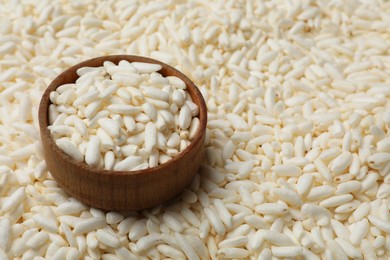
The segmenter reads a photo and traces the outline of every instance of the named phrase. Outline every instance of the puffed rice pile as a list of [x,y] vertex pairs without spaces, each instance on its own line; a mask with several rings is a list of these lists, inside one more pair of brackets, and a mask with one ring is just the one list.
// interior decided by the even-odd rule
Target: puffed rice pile
[[[390,58],[390,2],[377,0],[317,1],[265,1],[223,0],[114,1],[73,0],[67,1],[1,0],[0,5],[0,259],[218,259],[231,258],[262,259],[390,259]],[[87,206],[70,197],[58,186],[46,169],[39,138],[37,113],[41,95],[50,82],[65,69],[87,59],[110,54],[130,54],[148,56],[172,65],[186,74],[198,85],[207,103],[209,116],[206,140],[206,160],[191,184],[174,202],[139,212],[104,212]]]

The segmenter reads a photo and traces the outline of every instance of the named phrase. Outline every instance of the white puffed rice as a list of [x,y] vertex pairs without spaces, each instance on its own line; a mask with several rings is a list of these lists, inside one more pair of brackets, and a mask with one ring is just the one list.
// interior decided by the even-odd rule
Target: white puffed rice
[[[146,169],[168,161],[168,159],[159,160],[167,155],[172,158],[187,147],[196,134],[199,128],[198,107],[191,99],[186,91],[186,85],[184,81],[174,76],[164,77],[157,72],[163,68],[158,64],[135,62],[129,62],[122,60],[117,65],[108,61],[104,62],[102,67],[82,67],[76,71],[79,77],[74,84],[67,84],[59,86],[57,90],[50,93],[51,100],[57,112],[53,117],[54,122],[49,127],[52,136],[60,148],[78,162],[84,161],[89,165],[117,171]],[[159,143],[159,136],[167,140]],[[101,116],[95,118],[100,112]]]
[[[230,258],[279,259],[283,257],[313,259],[386,259],[390,258],[389,201],[390,170],[389,33],[390,4],[385,1],[347,1],[338,3],[326,1],[161,1],[81,1],[76,2],[44,1],[5,1],[0,4],[0,164],[0,259],[119,259],[171,258],[175,259]],[[38,133],[38,107],[43,91],[60,72],[81,61],[98,56],[124,53],[154,57],[168,63],[188,75],[199,87],[207,103],[209,118],[205,140],[207,160],[185,192],[173,203],[138,212],[103,212],[81,204],[60,189],[46,170]],[[154,121],[158,132],[166,126],[179,125],[186,129],[181,135],[159,135],[146,146],[170,151],[148,160],[149,166],[165,162],[189,144],[179,139],[193,138],[196,118],[190,123],[184,117],[198,113],[192,101],[183,96],[184,84],[175,78],[153,77],[154,90],[143,94],[144,89],[101,85],[94,91],[87,91],[94,81],[87,73],[99,79],[105,69],[82,68],[76,91],[69,85],[62,86],[50,97],[60,105],[49,107],[49,120],[57,134],[78,133],[69,136],[69,140],[58,139],[58,145],[77,161],[84,161],[89,142],[74,145],[81,140],[87,140],[88,129],[100,128],[96,133],[103,151],[98,158],[88,151],[92,163],[107,169],[117,168],[115,143],[124,141],[115,137],[124,130],[132,134],[131,141],[135,146],[122,145],[122,154],[142,164],[134,150],[144,142],[145,124]],[[120,62],[120,66],[106,66],[118,82],[138,83],[141,79],[137,71],[150,74],[159,69],[157,65]],[[97,94],[113,103],[103,111]],[[68,105],[77,100],[84,110],[83,115]],[[136,108],[120,104],[131,100]],[[122,120],[111,113],[126,113]],[[180,106],[186,107],[180,120]],[[142,106],[143,97],[149,105]]]

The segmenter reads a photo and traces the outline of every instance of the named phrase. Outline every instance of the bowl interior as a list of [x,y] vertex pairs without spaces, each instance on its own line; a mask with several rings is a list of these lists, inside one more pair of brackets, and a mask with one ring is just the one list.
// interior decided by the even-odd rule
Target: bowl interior
[[[185,75],[169,65],[154,59],[140,56],[128,55],[114,55],[110,56],[105,56],[96,58],[82,62],[68,69],[58,76],[49,86],[44,93],[42,97],[39,109],[39,119],[41,138],[45,138],[50,143],[50,147],[54,152],[62,154],[64,158],[72,163],[76,164],[82,169],[86,168],[90,171],[100,174],[113,174],[118,175],[127,174],[131,174],[135,175],[152,173],[170,165],[179,160],[201,140],[206,128],[207,122],[207,111],[205,102],[201,93],[194,83]],[[200,125],[197,133],[186,149],[165,163],[152,168],[148,168],[143,170],[131,171],[119,171],[107,170],[90,166],[83,162],[77,162],[61,150],[55,143],[48,129],[49,124],[48,111],[50,103],[50,93],[55,90],[61,85],[75,82],[79,76],[76,73],[79,68],[84,67],[101,67],[105,61],[110,61],[117,64],[122,60],[126,60],[130,62],[141,62],[159,64],[163,67],[159,72],[161,74],[165,77],[168,76],[175,76],[180,78],[186,83],[187,87],[186,91],[191,95],[193,102],[197,104],[199,111],[198,117],[200,121]]]

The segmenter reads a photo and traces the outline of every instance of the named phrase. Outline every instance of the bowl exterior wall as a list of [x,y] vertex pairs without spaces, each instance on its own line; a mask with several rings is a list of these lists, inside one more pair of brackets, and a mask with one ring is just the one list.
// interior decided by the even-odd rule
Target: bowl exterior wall
[[189,184],[193,178],[202,162],[204,156],[203,139],[192,150],[183,157],[178,162],[160,170],[142,175],[123,174],[119,175],[110,174],[104,175],[98,175],[88,167],[84,168],[82,174],[79,165],[75,164],[69,160],[64,160],[61,154],[51,151],[50,144],[43,140],[44,154],[48,169],[57,182],[67,193],[88,205],[107,210],[138,210],[148,208],[167,201],[173,198],[185,189]]

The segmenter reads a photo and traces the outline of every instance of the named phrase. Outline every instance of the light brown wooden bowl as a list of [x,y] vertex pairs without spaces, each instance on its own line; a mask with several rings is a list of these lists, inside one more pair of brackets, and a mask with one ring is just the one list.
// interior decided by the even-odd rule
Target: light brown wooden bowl
[[[139,56],[121,55],[99,57],[85,61],[70,68],[58,76],[47,88],[42,97],[39,109],[39,123],[44,155],[48,169],[57,182],[67,193],[88,205],[107,210],[139,210],[151,207],[170,200],[180,193],[190,183],[197,171],[204,157],[204,141],[207,119],[207,111],[205,102],[199,90],[191,80],[179,71],[168,65],[156,60]],[[97,67],[102,66],[104,61],[111,61],[116,64],[123,59],[131,62],[141,62],[154,63],[162,65],[160,72],[163,76],[176,76],[182,79],[187,85],[187,90],[199,108],[200,126],[198,132],[187,148],[178,155],[166,163],[153,168],[135,171],[110,171],[90,166],[85,163],[79,163],[65,153],[57,146],[52,138],[48,129],[49,122],[48,117],[48,108],[51,103],[49,97],[50,93],[60,86],[67,83],[74,83],[78,77],[76,70],[82,67]]]

